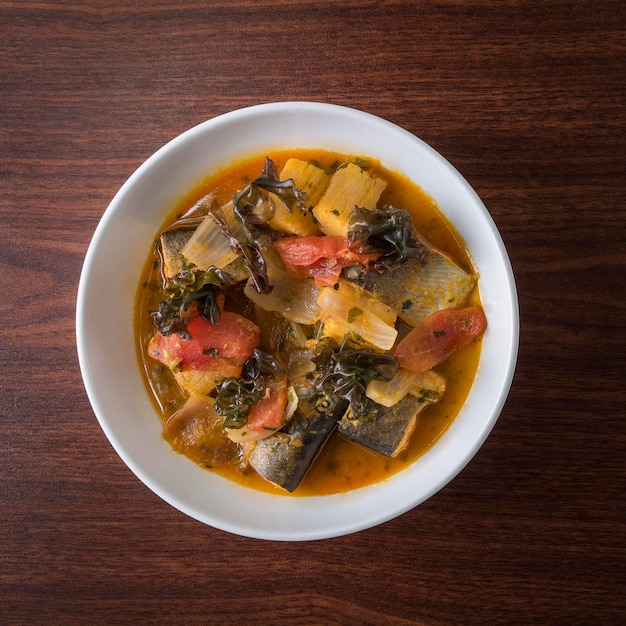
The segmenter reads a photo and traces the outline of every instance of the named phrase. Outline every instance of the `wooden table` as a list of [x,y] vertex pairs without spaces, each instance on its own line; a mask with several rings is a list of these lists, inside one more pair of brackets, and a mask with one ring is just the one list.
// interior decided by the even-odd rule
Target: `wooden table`
[[[0,1],[0,277],[2,286],[0,340],[0,624],[132,623],[273,624],[618,624],[625,616],[625,286],[625,101],[626,12],[623,2],[370,1],[222,0],[215,2],[121,2],[117,0]],[[95,419],[81,381],[75,347],[75,299],[82,262],[95,227],[118,187],[151,153],[179,133],[200,122],[238,107],[278,100],[313,100],[352,106],[389,119],[427,141],[463,173],[489,207],[510,253],[520,297],[521,339],[518,368],[508,402],[490,438],[459,477],[423,505],[380,527],[332,540],[284,544],[241,538],[200,524],[165,504],[135,478],[114,452]]]

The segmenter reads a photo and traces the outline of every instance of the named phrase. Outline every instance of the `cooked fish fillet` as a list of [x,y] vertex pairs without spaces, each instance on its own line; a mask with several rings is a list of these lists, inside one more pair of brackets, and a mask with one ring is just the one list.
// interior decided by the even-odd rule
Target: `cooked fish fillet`
[[344,276],[367,289],[396,310],[400,318],[412,327],[438,310],[461,306],[465,303],[476,282],[476,278],[457,265],[453,260],[441,251],[427,245],[427,252],[423,263],[416,259],[408,259],[393,269],[382,273],[375,271],[364,272],[356,266],[344,270]]
[[186,263],[186,259],[182,256],[182,250],[189,240],[195,229],[180,228],[180,229],[165,230],[160,236],[160,240],[163,262],[163,273],[166,278],[171,278],[181,271]]
[[429,403],[409,394],[392,407],[385,407],[381,405],[375,404],[374,414],[366,418],[352,420],[345,417],[338,423],[338,431],[341,436],[368,449],[387,457],[395,457],[405,449],[417,424],[419,414]]
[[336,406],[334,410],[321,413],[315,406],[315,396],[300,398],[297,410],[288,425],[280,432],[258,441],[249,458],[249,463],[263,478],[290,492],[296,489],[308,471],[334,429],[338,420],[345,411],[346,405]]

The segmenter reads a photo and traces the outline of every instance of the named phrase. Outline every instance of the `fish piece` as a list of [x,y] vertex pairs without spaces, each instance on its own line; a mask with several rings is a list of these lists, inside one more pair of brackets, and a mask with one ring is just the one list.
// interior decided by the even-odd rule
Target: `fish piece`
[[341,402],[326,412],[318,409],[319,395],[298,388],[299,401],[298,406],[291,420],[283,430],[257,442],[249,457],[249,464],[265,479],[289,492],[294,492],[310,468],[333,431],[337,423],[347,408],[347,403]]
[[408,444],[410,438],[416,427],[419,415],[430,403],[411,394],[407,394],[404,398],[391,407],[386,407],[374,403],[373,415],[360,419],[349,419],[345,416],[338,422],[338,433],[345,438],[383,456],[394,458],[404,450]]
[[171,278],[181,271],[187,262],[181,252],[193,234],[195,229],[191,228],[179,228],[177,229],[165,230],[160,237],[160,244],[163,263],[163,273],[166,278]]
[[[161,256],[163,263],[163,274],[166,279],[170,279],[180,272],[184,267],[189,265],[187,258],[183,255],[183,251],[196,230],[195,228],[171,228],[173,229],[163,231],[160,237]],[[225,272],[229,274],[235,283],[247,279],[249,275],[246,269],[243,260],[239,257],[237,257],[223,268]]]
[[427,248],[423,263],[419,259],[410,258],[386,272],[366,271],[356,266],[344,269],[343,276],[367,289],[396,310],[400,319],[413,327],[436,311],[463,306],[476,283],[476,277],[463,269],[447,255],[424,242]]

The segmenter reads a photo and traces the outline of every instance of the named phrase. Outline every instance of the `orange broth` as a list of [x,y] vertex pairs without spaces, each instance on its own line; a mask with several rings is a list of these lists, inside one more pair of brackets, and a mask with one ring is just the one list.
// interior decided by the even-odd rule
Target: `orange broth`
[[[290,494],[264,480],[251,468],[243,472],[235,466],[217,467],[212,470],[243,485],[266,492],[297,496],[325,495],[351,490],[383,480],[406,467],[430,448],[442,435],[456,416],[464,403],[474,379],[480,355],[481,343],[478,339],[449,358],[435,369],[448,381],[443,399],[422,411],[408,447],[396,458],[383,457],[333,434],[296,491]],[[415,227],[430,243],[448,254],[468,270],[472,269],[470,257],[460,238],[438,209],[434,200],[419,187],[402,175],[388,170],[372,159],[359,156],[367,162],[373,173],[389,183],[379,202],[379,207],[388,204],[410,211]],[[154,330],[149,312],[158,309],[160,298],[155,287],[160,281],[159,258],[155,247],[148,256],[137,295],[135,320],[138,354],[150,394],[164,422],[185,400],[170,372],[147,356],[147,345]],[[234,194],[260,174],[266,153],[236,163],[208,177],[181,199],[163,224],[162,229],[172,224],[189,210],[198,200],[211,193],[221,205],[227,203]],[[298,149],[268,153],[280,172],[287,159],[293,157],[312,162],[326,170],[341,162],[355,158],[319,150]],[[480,304],[478,290],[474,288],[469,304]]]

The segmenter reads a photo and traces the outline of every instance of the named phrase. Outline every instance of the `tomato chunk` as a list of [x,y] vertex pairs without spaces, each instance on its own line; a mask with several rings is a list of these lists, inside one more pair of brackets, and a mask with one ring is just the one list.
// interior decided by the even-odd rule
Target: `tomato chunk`
[[284,415],[287,402],[287,379],[285,377],[276,381],[271,381],[268,385],[268,395],[254,404],[249,414],[246,429],[259,433],[265,431],[273,431],[279,429],[283,424]]
[[254,323],[242,316],[228,311],[223,311],[217,324],[212,324],[198,316],[188,323],[187,327],[192,339],[186,340],[174,334],[163,336],[160,332],[156,333],[150,342],[148,350],[150,356],[171,368],[181,364],[184,369],[207,370],[219,369],[225,362],[232,365],[242,365],[251,355],[254,349],[260,344],[260,330]]
[[436,312],[416,326],[399,342],[395,350],[394,355],[400,366],[415,372],[424,372],[432,368],[446,359],[452,354],[482,335],[487,325],[487,321],[483,311],[480,307],[469,307],[462,309],[448,309]]
[[348,246],[348,241],[345,237],[335,236],[308,236],[302,237],[295,236],[278,239],[274,244],[287,270],[293,277],[301,279],[309,277],[313,277],[318,284],[330,286],[336,283],[343,268],[357,263],[366,264],[372,260],[373,255],[353,253]]

